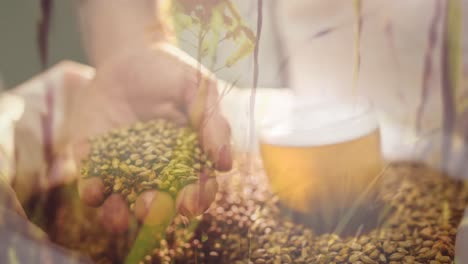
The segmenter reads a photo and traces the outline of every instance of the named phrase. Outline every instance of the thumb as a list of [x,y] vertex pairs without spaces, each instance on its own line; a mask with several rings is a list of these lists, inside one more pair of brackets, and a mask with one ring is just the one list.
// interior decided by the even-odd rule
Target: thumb
[[230,142],[231,140],[231,132],[229,124],[221,112],[220,103],[220,99],[217,88],[217,81],[213,74],[197,61],[172,45],[164,44],[159,44],[154,48],[167,59],[167,64],[162,67],[158,66],[159,70],[167,69],[168,65],[174,66],[170,72],[165,71],[168,75],[166,79],[172,80],[166,89],[179,106],[187,115],[192,126],[198,130],[202,146],[205,152],[214,163],[216,169],[224,171],[232,169],[232,158]]
[[192,69],[192,73],[188,75],[187,85],[185,85],[185,99],[186,111],[193,126],[198,130],[202,146],[205,152],[214,163],[215,168],[222,171],[227,171],[232,168],[231,133],[231,129],[227,120],[223,115],[221,111],[220,103],[220,99],[217,88],[217,81],[204,71],[197,69]]
[[64,151],[64,152],[55,157],[54,161],[51,165],[49,177],[49,184],[48,188],[52,188],[72,181],[76,177],[77,173],[77,169],[76,164],[73,157],[72,150],[71,146],[68,146]]

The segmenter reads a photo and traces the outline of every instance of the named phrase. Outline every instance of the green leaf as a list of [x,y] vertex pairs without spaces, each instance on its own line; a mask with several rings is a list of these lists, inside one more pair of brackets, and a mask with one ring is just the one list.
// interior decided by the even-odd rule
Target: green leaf
[[257,42],[256,41],[256,37],[252,30],[249,28],[243,25],[242,24],[241,29],[242,31],[247,38],[253,43]]
[[186,30],[191,29],[194,25],[194,21],[192,17],[186,14],[179,12],[174,9],[173,8],[172,17],[173,23],[175,30],[176,35],[179,36]]
[[457,110],[457,103],[456,101],[458,89],[460,85],[461,69],[461,43],[461,39],[460,35],[461,31],[461,2],[458,0],[447,0],[445,21],[444,25],[444,40],[442,46],[442,73],[441,77],[442,81],[442,95],[443,117],[442,124],[443,132],[446,136],[443,139],[441,153],[441,163],[444,169],[450,159],[450,156],[452,145],[451,137],[454,132]]
[[[195,8],[201,12],[188,12],[178,1],[173,1],[172,10],[172,15],[174,22],[174,27],[179,41],[184,41],[181,37],[183,32],[190,32],[198,39],[198,43],[194,44],[198,50],[198,60],[201,62],[208,57],[209,61],[209,68],[214,69],[216,64],[218,46],[224,41],[233,41],[239,48],[230,55],[225,63],[228,67],[245,57],[254,50],[256,37],[250,28],[244,25],[242,18],[235,5],[229,0],[221,0],[214,5],[197,4]],[[210,10],[205,9],[210,8]],[[199,16],[204,15],[204,17]]]
[[210,38],[207,38],[206,42],[207,50],[207,54],[211,59],[211,67],[214,67],[214,64],[216,60],[217,50],[221,37],[221,32],[223,29],[224,24],[223,13],[224,6],[223,5],[219,5],[214,8],[212,12],[212,16],[210,22],[210,27],[211,33]]
[[250,54],[254,49],[255,45],[251,42],[247,40],[246,39],[238,50],[237,50],[232,54],[228,58],[226,61],[226,67],[230,67],[236,63],[236,62]]

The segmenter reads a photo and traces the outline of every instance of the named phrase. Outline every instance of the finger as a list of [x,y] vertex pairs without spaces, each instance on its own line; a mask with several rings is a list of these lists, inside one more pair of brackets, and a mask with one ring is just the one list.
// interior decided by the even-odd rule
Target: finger
[[[84,91],[91,85],[95,72],[91,67],[71,62],[62,62],[57,66],[64,69],[63,74],[62,87],[58,90],[63,102],[58,102],[61,109],[61,113],[57,115],[61,118],[63,125],[63,129],[57,133],[59,133],[57,140],[59,145],[73,141],[78,136],[76,132],[76,123],[73,117],[77,109],[83,109],[83,101],[79,98],[83,98]],[[80,129],[80,137],[86,136],[83,126]]]
[[70,182],[76,178],[77,174],[77,169],[76,164],[73,159],[72,151],[70,147],[67,147],[64,152],[54,159],[51,169],[50,176],[50,184],[49,188],[61,185]]
[[216,169],[223,171],[227,171],[231,170],[232,166],[232,153],[231,146],[230,142],[231,134],[230,128],[226,120],[219,115],[215,115],[208,118],[204,126],[203,125],[200,132],[201,136],[201,141],[205,152],[214,163]]
[[0,177],[0,203],[8,208],[11,208],[21,216],[25,218],[27,218],[27,216],[21,204],[18,200],[14,191],[11,187],[10,184],[7,183],[4,178]]
[[215,163],[215,167],[220,170],[229,170],[232,166],[232,158],[230,145],[231,135],[229,125],[227,121],[223,116],[221,112],[218,92],[217,89],[217,82],[211,73],[197,61],[171,45],[163,45],[157,45],[156,50],[161,50],[163,55],[170,55],[174,60],[174,64],[180,67],[174,67],[177,71],[172,72],[172,77],[176,80],[175,85],[171,91],[176,91],[173,94],[174,98],[189,117],[191,123],[200,133],[202,127],[209,126],[204,137],[202,132],[200,135],[204,149]]
[[192,218],[201,214],[205,212],[209,207],[214,200],[218,189],[218,185],[215,178],[211,178],[207,179],[201,179],[196,183],[187,185],[181,190],[177,196],[176,203],[176,207],[179,213],[187,217]]
[[86,205],[96,207],[100,206],[104,202],[105,194],[105,188],[104,183],[101,177],[95,177],[83,178],[83,175],[81,175],[81,170],[82,160],[87,157],[90,150],[89,142],[85,141],[73,145],[73,150],[72,148],[74,162],[76,167],[77,167],[76,171],[78,172],[78,192],[80,198]]
[[106,200],[102,206],[100,213],[101,222],[106,230],[112,233],[118,234],[127,231],[129,226],[130,220],[130,215],[129,211],[128,206],[124,199],[121,195],[115,194],[111,194]]
[[77,80],[90,80],[94,77],[95,73],[95,69],[87,65],[81,64],[77,62],[64,60],[60,62],[55,65],[49,70],[47,71],[53,74],[53,72],[59,72],[58,75],[74,75]]
[[79,196],[82,201],[89,206],[97,207],[101,205],[104,201],[105,187],[103,182],[100,177],[90,177],[92,178],[80,179],[78,182],[78,190]]
[[231,130],[229,124],[222,114],[219,105],[219,99],[216,81],[207,76],[198,73],[194,78],[194,74],[190,77],[186,95],[186,100],[188,107],[189,116],[193,126],[199,130],[202,144],[204,150],[215,164],[215,168],[219,170],[226,171],[232,169],[232,158],[230,142],[231,140]]
[[135,203],[135,215],[139,221],[141,221],[148,225],[154,226],[155,225],[159,225],[167,223],[172,218],[175,213],[175,203],[173,198],[169,194],[165,192],[155,191],[148,191],[141,194],[137,199]]
[[48,87],[55,87],[55,89],[68,89],[71,84],[73,86],[77,83],[82,83],[87,82],[93,78],[95,73],[94,69],[89,66],[70,61],[63,61],[38,75],[14,88],[14,93],[24,96],[31,95],[33,91],[37,91],[37,89],[45,89]]

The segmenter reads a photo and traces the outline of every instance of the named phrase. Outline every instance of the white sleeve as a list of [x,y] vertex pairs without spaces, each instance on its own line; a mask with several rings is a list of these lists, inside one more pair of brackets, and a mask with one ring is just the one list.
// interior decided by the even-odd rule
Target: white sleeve
[[5,183],[11,184],[14,173],[14,161],[15,163],[14,154],[14,132],[15,124],[20,118],[24,110],[24,102],[20,97],[12,95],[7,93],[0,94],[0,164],[0,176]]
[[[444,135],[442,127],[444,116],[444,110],[442,101],[441,66],[441,51],[444,34],[445,4],[449,1],[435,1],[417,0],[407,1],[363,0],[361,11],[362,24],[360,43],[360,68],[357,86],[353,88],[355,63],[356,17],[353,1],[339,0],[322,1],[318,0],[281,1],[278,15],[289,60],[291,88],[304,97],[333,97],[359,94],[370,99],[376,107],[382,136],[382,148],[385,157],[390,160],[408,160],[421,161],[441,169],[442,152],[440,147],[443,140],[449,137],[452,149],[445,168],[451,175],[468,178],[468,171],[459,165],[468,158],[468,128],[463,126],[467,121],[459,112],[456,117],[455,135]],[[457,91],[455,100],[459,103],[468,97],[468,85]],[[468,31],[464,26],[463,47],[464,56],[468,51]],[[468,0],[463,0],[463,13],[468,10]],[[465,72],[468,67],[468,56],[465,56]],[[423,94],[427,94],[423,103]]]

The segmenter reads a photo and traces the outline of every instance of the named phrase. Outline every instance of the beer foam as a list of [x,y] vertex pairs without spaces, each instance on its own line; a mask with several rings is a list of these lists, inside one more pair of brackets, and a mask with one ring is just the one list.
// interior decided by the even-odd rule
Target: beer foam
[[329,102],[309,104],[303,102],[301,103],[294,103],[285,107],[280,107],[270,112],[270,115],[263,120],[260,132],[260,140],[268,144],[288,146],[316,146],[334,144],[349,141],[369,134],[378,128],[378,124],[375,116],[369,104],[364,104],[356,102]]

